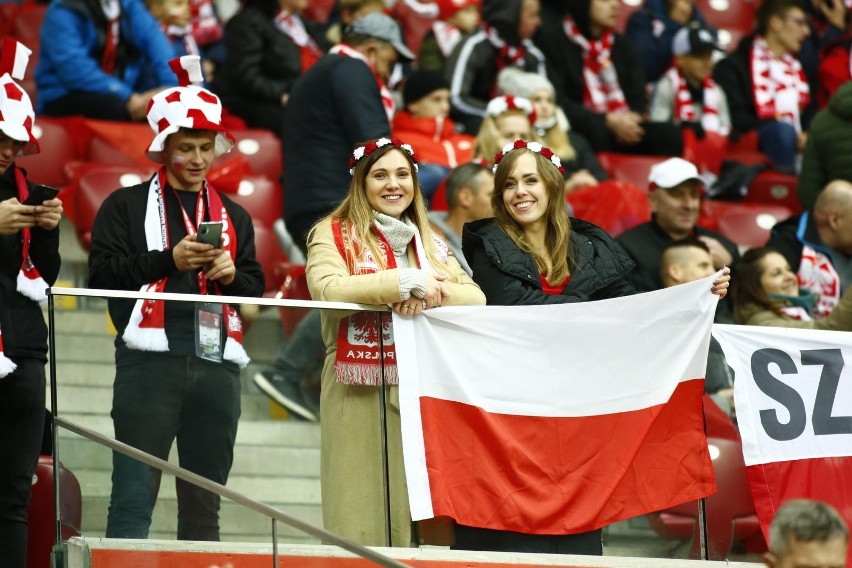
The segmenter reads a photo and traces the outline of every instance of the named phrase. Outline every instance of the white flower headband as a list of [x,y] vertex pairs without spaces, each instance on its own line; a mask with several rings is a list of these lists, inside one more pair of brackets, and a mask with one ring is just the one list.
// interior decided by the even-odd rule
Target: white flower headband
[[408,144],[394,137],[388,138],[383,137],[359,146],[354,150],[349,161],[349,168],[350,175],[354,175],[354,170],[356,165],[363,157],[368,156],[378,149],[389,144],[405,151],[411,158],[414,165],[415,172],[419,172],[419,169],[413,148]]
[[490,100],[486,108],[486,115],[497,118],[504,113],[513,110],[521,111],[527,115],[531,123],[534,124],[536,120],[536,113],[532,102],[525,98],[508,95],[502,95]]
[[526,149],[536,153],[539,153],[549,160],[560,172],[564,177],[566,169],[562,166],[560,158],[550,149],[537,142],[529,142],[522,140],[516,140],[515,142],[505,145],[499,153],[494,157],[494,165],[492,171],[496,174],[498,164],[503,157],[508,153],[514,150],[521,149]]

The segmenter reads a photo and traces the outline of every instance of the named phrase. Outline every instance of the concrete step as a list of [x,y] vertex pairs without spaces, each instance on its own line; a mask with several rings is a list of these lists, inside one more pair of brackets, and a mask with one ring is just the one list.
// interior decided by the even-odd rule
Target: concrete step
[[[54,313],[55,334],[59,335],[63,334],[78,335],[105,335],[114,336],[115,332],[110,325],[107,310],[80,309],[72,310],[61,310],[57,309]],[[45,321],[48,321],[47,312],[45,308]]]
[[[239,504],[223,500],[220,512],[220,524],[223,540],[251,542],[267,542],[271,540],[271,523],[270,519]],[[177,521],[177,509],[176,501],[161,497],[153,511],[150,539],[160,538],[168,540],[176,539]],[[82,533],[88,537],[101,537],[105,535],[109,497],[91,497],[84,500]],[[322,527],[322,515],[320,507],[316,505],[292,505],[284,507],[275,507],[283,512],[315,526]],[[315,538],[287,525],[279,524],[277,528],[279,537],[284,542],[316,542]]]
[[[281,478],[294,477],[303,477],[318,478],[320,473],[319,465],[320,461],[319,448],[293,447],[280,447],[237,444],[234,451],[234,461],[231,472],[232,475]],[[77,437],[72,438],[60,437],[59,455],[64,465],[72,471],[82,469],[110,471],[112,467],[112,453],[108,448],[97,445],[90,441]],[[169,461],[175,465],[179,465],[177,448],[173,445]]]

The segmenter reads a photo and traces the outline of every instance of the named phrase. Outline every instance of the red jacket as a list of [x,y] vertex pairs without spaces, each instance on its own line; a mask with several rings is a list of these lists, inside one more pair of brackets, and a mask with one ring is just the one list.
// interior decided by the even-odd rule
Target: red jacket
[[393,135],[412,146],[419,162],[441,165],[452,168],[458,165],[470,162],[473,156],[473,150],[475,138],[469,135],[456,133],[453,121],[448,117],[440,121],[434,118],[415,118],[408,111],[400,110],[393,119],[392,128]]
[[818,70],[819,82],[818,103],[820,108],[825,107],[833,94],[841,85],[852,78],[850,70],[850,37],[845,37],[843,41],[839,41],[827,47],[821,55],[821,60]]

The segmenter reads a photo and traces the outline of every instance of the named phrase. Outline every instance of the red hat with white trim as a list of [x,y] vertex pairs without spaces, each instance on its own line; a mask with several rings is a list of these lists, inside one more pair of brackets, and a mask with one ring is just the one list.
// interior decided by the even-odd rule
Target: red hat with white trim
[[216,131],[214,157],[227,153],[234,146],[234,138],[221,124],[222,106],[218,96],[199,86],[203,81],[199,56],[184,56],[170,61],[169,65],[177,76],[181,86],[163,90],[152,97],[148,108],[147,117],[149,124],[156,134],[146,153],[149,159],[160,164],[164,161],[163,151],[167,137],[182,128]]
[[34,154],[40,151],[39,143],[32,133],[35,117],[31,99],[21,86],[16,83],[14,79],[23,80],[29,58],[32,51],[21,43],[11,38],[3,38],[0,48],[0,131],[10,138],[26,143],[22,149],[20,154]]

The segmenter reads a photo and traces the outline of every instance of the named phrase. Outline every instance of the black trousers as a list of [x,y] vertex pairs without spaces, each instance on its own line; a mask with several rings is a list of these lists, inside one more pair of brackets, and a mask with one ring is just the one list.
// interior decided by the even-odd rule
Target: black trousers
[[81,115],[88,118],[115,121],[130,121],[131,117],[126,108],[126,102],[114,94],[78,91],[71,91],[63,97],[45,103],[42,115],[60,117]]
[[479,528],[456,524],[455,530],[456,543],[452,548],[456,550],[463,550],[563,554],[596,555],[600,557],[602,553],[602,529],[570,535],[539,535]]
[[45,410],[45,361],[26,358],[16,358],[17,370],[0,380],[0,568],[22,568],[26,567],[28,534],[27,511],[30,499],[33,475],[35,471],[42,444]]

